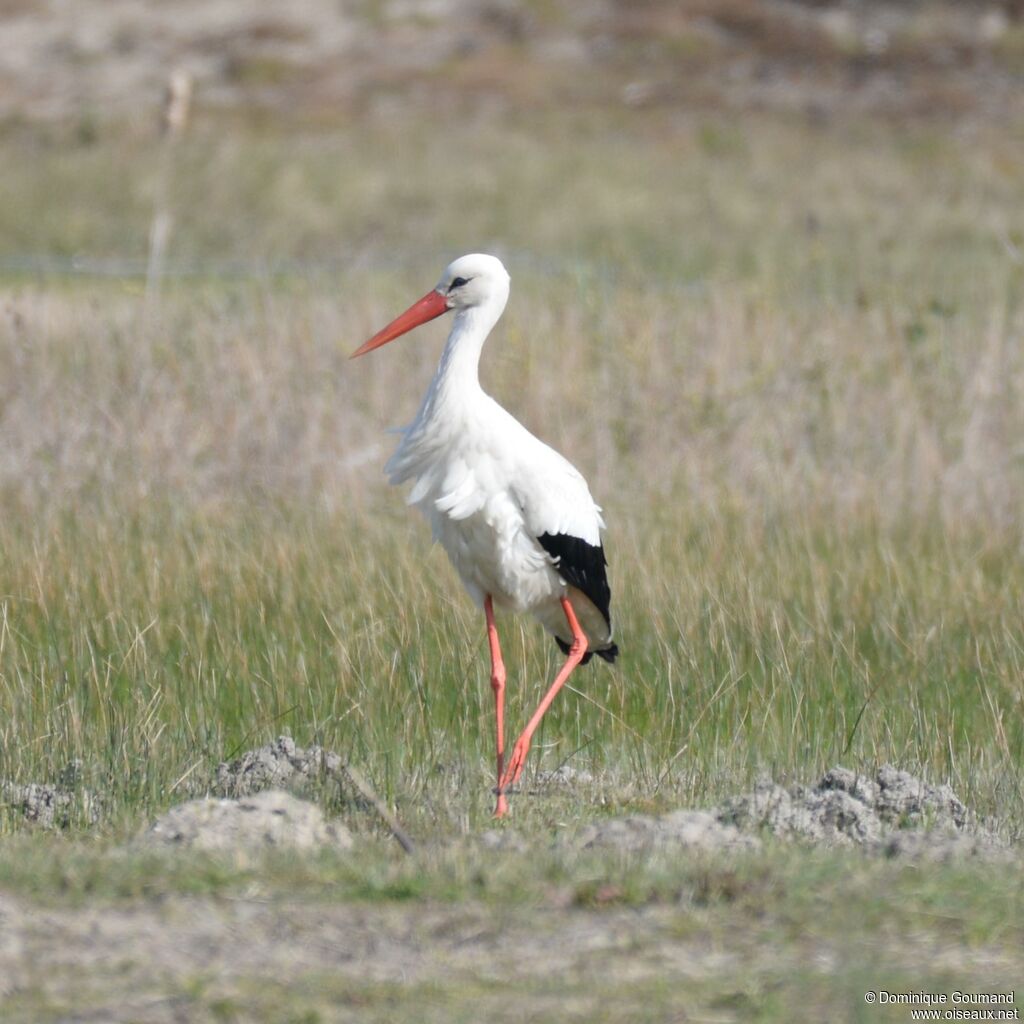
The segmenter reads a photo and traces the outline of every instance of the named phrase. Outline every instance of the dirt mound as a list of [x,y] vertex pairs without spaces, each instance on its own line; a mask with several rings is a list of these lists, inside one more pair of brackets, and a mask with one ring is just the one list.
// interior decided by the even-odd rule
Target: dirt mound
[[62,770],[56,784],[33,782],[22,784],[0,779],[0,804],[20,815],[26,820],[45,828],[61,829],[68,828],[77,823],[96,824],[100,815],[100,803],[94,795],[80,785],[82,770],[81,762],[72,761]]
[[236,760],[219,764],[212,788],[215,794],[228,797],[245,796],[271,788],[303,791],[316,781],[338,777],[343,765],[341,757],[316,745],[304,749],[298,747],[290,737],[282,736],[275,741],[262,747],[245,752]]
[[182,846],[214,851],[275,847],[308,850],[327,846],[343,850],[352,848],[352,836],[342,825],[326,821],[319,807],[280,790],[270,789],[258,794],[238,799],[203,798],[178,805],[159,818],[143,836],[145,842],[163,845]]
[[891,855],[910,855],[942,859],[951,856],[992,852],[1004,846],[995,834],[981,827],[948,785],[933,785],[886,764],[871,778],[840,767],[829,770],[815,787],[799,785],[787,789],[771,782],[759,783],[752,792],[730,799],[714,811],[717,820],[747,832],[762,831],[825,846],[857,846]]
[[585,828],[578,838],[579,843],[584,849],[613,847],[635,851],[668,846],[697,851],[738,850],[752,850],[760,847],[760,841],[756,837],[744,834],[731,824],[724,824],[711,813],[693,810],[680,810],[659,817],[638,815],[608,820]]
[[760,782],[752,791],[729,799],[710,811],[680,810],[657,817],[638,815],[607,820],[585,828],[575,841],[584,848],[611,846],[626,850],[676,847],[685,850],[739,850],[760,848],[760,832],[824,847],[856,847],[884,855],[943,861],[966,856],[998,856],[1010,847],[993,832],[982,827],[948,785],[933,785],[886,764],[871,778],[840,767],[829,770],[815,786],[796,785],[787,789],[771,781]]
[[83,817],[91,823],[95,823],[99,812],[89,794],[66,789],[56,785],[36,783],[20,784],[5,782],[0,785],[0,800],[9,807],[22,814],[25,819],[46,828],[66,828]]

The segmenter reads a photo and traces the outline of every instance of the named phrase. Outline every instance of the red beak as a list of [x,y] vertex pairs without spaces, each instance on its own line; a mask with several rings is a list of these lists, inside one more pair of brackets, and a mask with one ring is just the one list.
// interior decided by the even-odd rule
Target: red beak
[[407,310],[353,352],[350,358],[355,358],[379,347],[420,325],[438,317],[448,310],[446,297],[435,290],[431,290]]

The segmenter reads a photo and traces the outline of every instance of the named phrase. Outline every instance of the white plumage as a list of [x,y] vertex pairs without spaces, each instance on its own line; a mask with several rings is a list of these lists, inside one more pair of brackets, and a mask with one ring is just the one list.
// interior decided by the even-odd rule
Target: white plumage
[[[455,319],[437,369],[418,412],[385,468],[393,484],[411,483],[408,501],[422,510],[474,601],[491,615],[486,599],[515,612],[531,612],[568,652],[575,632],[563,602],[567,598],[587,641],[568,671],[592,652],[612,661],[617,652],[612,636],[601,536],[605,523],[583,477],[566,459],[533,435],[480,388],[478,366],[484,342],[506,306],[510,279],[502,263],[492,256],[473,253],[447,266],[436,288],[356,351],[360,355],[451,309]],[[499,794],[502,741],[499,728]]]

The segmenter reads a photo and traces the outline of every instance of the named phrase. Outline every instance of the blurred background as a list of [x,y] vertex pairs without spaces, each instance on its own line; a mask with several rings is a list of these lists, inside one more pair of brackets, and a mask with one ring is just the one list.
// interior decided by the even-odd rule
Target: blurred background
[[[257,314],[235,286],[311,287],[299,310],[260,306],[290,343],[311,346],[287,371],[303,383],[267,382],[264,395],[223,341],[187,372],[200,375],[191,393],[109,392],[112,380],[82,355],[91,406],[66,393],[59,409],[41,399],[39,377],[8,375],[0,483],[7,493],[80,487],[101,453],[79,449],[90,429],[121,428],[102,461],[144,436],[157,448],[160,474],[193,491],[206,475],[247,476],[246,486],[332,488],[340,466],[356,470],[385,452],[372,438],[382,416],[400,423],[411,414],[430,355],[406,400],[391,393],[376,407],[362,367],[356,395],[346,395],[333,363],[457,253],[484,248],[505,257],[517,278],[511,325],[543,354],[552,344],[573,359],[599,339],[602,380],[620,382],[596,424],[587,394],[560,396],[567,424],[599,475],[620,455],[621,470],[707,496],[723,487],[787,493],[877,503],[885,513],[923,506],[1008,520],[1021,497],[1016,346],[1007,347],[1022,258],[1019,127],[1024,103],[1024,24],[1019,3],[724,0],[553,3],[540,0],[303,1],[275,7],[241,1],[57,3],[19,1],[3,4],[0,62],[0,270],[8,285],[106,281],[102,310],[74,308],[32,289],[7,306],[6,363],[24,366],[18,331],[39,315],[59,334],[95,315],[131,333],[142,285],[151,316],[165,284],[216,288],[194,330],[208,330],[233,286],[242,319]],[[557,386],[514,357],[493,357],[528,385],[542,430]],[[331,412],[335,387],[369,417],[369,433]],[[231,364],[246,407],[211,423],[227,408],[223,359]],[[529,309],[530,291],[559,290],[558,304]]]
[[[160,806],[187,767],[284,731],[362,756],[389,795],[433,784],[424,764],[467,757],[478,782],[489,764],[490,694],[481,670],[479,621],[423,527],[382,480],[393,427],[411,419],[439,354],[443,321],[357,364],[347,354],[434,283],[448,260],[467,251],[495,251],[513,273],[512,302],[482,361],[485,387],[581,468],[606,512],[624,666],[588,681],[588,700],[565,701],[551,719],[556,761],[575,749],[631,779],[664,779],[697,801],[764,767],[808,779],[832,763],[923,765],[992,809],[1020,768],[1024,469],[1024,313],[1024,9],[1019,1],[652,0],[305,0],[275,5],[237,0],[6,0],[0,7],[0,585],[1,740],[11,778],[53,777],[71,757],[104,764],[125,808]],[[526,680],[549,677],[554,649],[531,629],[513,635]]]
[[263,113],[266,118],[387,116],[412,106],[443,119],[456,113],[595,107],[786,111],[821,117],[854,112],[922,116],[1004,114],[1020,109],[1019,77],[1024,48],[1019,0],[844,0],[634,0],[579,0],[573,3],[538,0],[302,0],[270,8],[253,0],[185,0],[172,6],[143,0],[84,0],[75,4],[6,0],[2,12],[5,45],[0,67],[4,89],[0,114],[28,119],[145,117],[158,101],[171,69],[180,68],[193,75],[203,108]]

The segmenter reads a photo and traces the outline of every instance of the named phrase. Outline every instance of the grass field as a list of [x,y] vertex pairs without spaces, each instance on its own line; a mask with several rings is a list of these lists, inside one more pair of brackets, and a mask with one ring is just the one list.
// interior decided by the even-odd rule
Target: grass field
[[[657,113],[491,120],[437,130],[416,120],[277,128],[203,115],[174,160],[172,277],[147,309],[141,277],[62,276],[26,269],[25,253],[142,258],[162,153],[135,128],[56,129],[9,125],[0,138],[0,263],[5,267],[0,317],[0,779],[52,782],[76,758],[84,786],[101,797],[99,823],[76,822],[64,840],[15,835],[28,827],[9,809],[0,825],[10,852],[1,883],[33,900],[96,892],[104,899],[137,898],[142,871],[103,852],[206,780],[218,762],[284,732],[339,752],[361,768],[416,836],[430,842],[480,832],[490,820],[492,706],[483,625],[423,525],[381,481],[392,427],[411,418],[440,348],[439,324],[354,365],[346,354],[431,284],[447,259],[471,249],[499,252],[513,273],[513,301],[484,356],[484,386],[583,470],[606,514],[620,663],[581,670],[545,720],[527,772],[570,764],[595,776],[584,796],[514,799],[512,825],[538,839],[601,814],[710,804],[761,775],[809,782],[834,763],[867,770],[887,761],[953,787],[964,801],[1012,837],[1023,829],[1024,556],[1018,511],[1024,499],[1024,401],[1021,141],[1012,132],[859,122],[816,127],[795,119],[677,117]],[[935,985],[976,968],[993,985],[1013,977],[999,957],[1020,940],[1019,870],[944,869],[935,876],[838,860],[837,900],[892,889],[904,931],[934,942],[952,920],[960,961],[926,974]],[[803,854],[736,868],[777,933],[784,953],[763,977],[786,980],[780,998],[719,1005],[723,1019],[792,1019],[805,994],[837,1013],[873,966],[864,953],[878,921],[859,920],[847,988],[834,1000],[792,967],[827,868]],[[538,882],[476,883],[463,861],[411,868],[373,850],[340,883],[332,863],[296,882],[291,869],[268,869],[268,886],[340,898],[543,901]],[[557,650],[530,622],[500,622],[510,670],[509,727],[523,721],[557,666]],[[241,882],[167,868],[161,891],[233,892]],[[640,881],[614,902],[670,904],[654,866],[632,865]],[[737,896],[718,894],[709,928],[732,929]],[[414,1010],[417,1000],[374,991],[365,1006]],[[685,889],[700,868],[674,865],[668,876]],[[589,892],[556,863],[547,880]],[[722,993],[717,973],[697,1003],[711,1008]],[[350,823],[372,841],[377,823],[354,812]],[[623,866],[604,862],[588,878],[619,877]],[[676,1009],[674,990],[642,1020]]]

